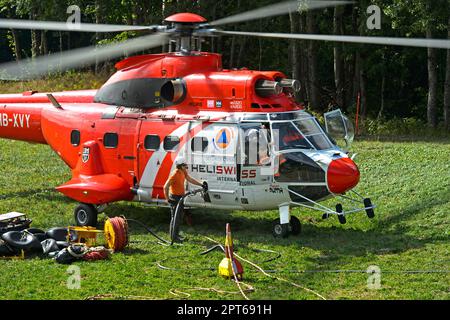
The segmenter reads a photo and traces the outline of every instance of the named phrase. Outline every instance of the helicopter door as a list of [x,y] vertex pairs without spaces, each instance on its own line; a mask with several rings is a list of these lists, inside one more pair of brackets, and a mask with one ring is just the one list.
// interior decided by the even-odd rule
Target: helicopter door
[[[193,177],[207,181],[209,186],[209,199],[206,201],[218,206],[229,207],[237,207],[237,198],[236,194],[238,188],[236,158],[236,153],[238,130],[236,125],[230,124],[212,123],[214,124],[205,125],[203,130],[198,133],[190,139],[187,151],[189,154],[187,158],[190,165],[190,172]],[[191,200],[195,202],[200,201],[200,197],[196,197]]]
[[270,179],[270,174],[269,174],[272,162],[270,148],[270,139],[271,141],[269,125],[262,123],[242,123],[240,130],[240,150],[239,154],[240,172],[240,179],[241,185],[257,185],[267,183]]
[[269,123],[256,122],[240,123],[239,148],[237,155],[238,159],[238,177],[241,190],[240,194],[242,207],[254,207],[258,196],[264,188],[264,186],[270,183],[273,179],[273,172],[270,148],[271,134],[269,127]]
[[354,138],[354,127],[351,121],[344,115],[342,113],[340,109],[338,109],[324,114],[325,123],[325,127],[328,134],[331,138],[335,140],[334,143],[341,148],[347,152],[350,148]]

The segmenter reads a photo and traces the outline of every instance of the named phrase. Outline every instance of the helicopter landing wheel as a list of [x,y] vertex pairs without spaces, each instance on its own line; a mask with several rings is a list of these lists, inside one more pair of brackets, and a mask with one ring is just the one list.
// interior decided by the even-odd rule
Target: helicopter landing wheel
[[98,210],[97,209],[94,205],[82,203],[75,208],[74,213],[75,221],[77,226],[85,227],[88,226],[96,227],[97,225]]
[[338,219],[341,225],[342,224],[346,224],[346,218],[344,214],[343,213],[343,208],[342,204],[337,204],[336,207],[336,211],[338,214]]
[[272,230],[274,237],[279,238],[287,238],[289,235],[290,228],[290,224],[281,224],[279,219],[275,219],[273,222],[273,230]]
[[[373,219],[375,215],[374,210],[373,208],[369,208],[371,209],[366,209],[366,213],[369,219]],[[365,200],[364,198],[364,204],[365,208],[372,207],[372,203],[370,198],[366,198]]]
[[301,232],[301,225],[300,221],[297,217],[293,216],[291,216],[290,223],[290,233],[293,235],[299,235]]

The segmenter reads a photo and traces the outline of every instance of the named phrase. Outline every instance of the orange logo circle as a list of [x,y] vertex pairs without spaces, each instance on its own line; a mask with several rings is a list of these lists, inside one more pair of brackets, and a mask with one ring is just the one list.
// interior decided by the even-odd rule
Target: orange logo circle
[[223,128],[218,132],[214,141],[215,141],[215,145],[220,149],[227,149],[231,142],[233,137],[232,132],[231,130],[227,128]]

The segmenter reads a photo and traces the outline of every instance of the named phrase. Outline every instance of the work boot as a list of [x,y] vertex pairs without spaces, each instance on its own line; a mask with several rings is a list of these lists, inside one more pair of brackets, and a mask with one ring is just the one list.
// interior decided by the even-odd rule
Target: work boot
[[173,239],[173,242],[176,243],[183,243],[184,240],[185,239],[179,236],[175,236]]

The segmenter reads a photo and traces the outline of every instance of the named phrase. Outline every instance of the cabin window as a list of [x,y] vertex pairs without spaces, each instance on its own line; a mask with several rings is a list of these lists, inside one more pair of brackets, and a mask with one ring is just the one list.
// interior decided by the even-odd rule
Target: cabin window
[[73,130],[71,133],[71,138],[70,138],[72,146],[79,146],[80,144],[80,139],[81,135],[79,130]]
[[206,152],[207,149],[209,144],[208,139],[205,137],[194,137],[191,142],[191,148],[192,152],[199,152],[203,153]]
[[243,135],[243,161],[244,165],[249,166],[265,166],[270,165],[271,161],[270,152],[270,147],[271,135],[269,123],[249,123],[245,124],[242,124],[241,128]]
[[156,151],[159,150],[161,141],[160,142],[160,137],[157,135],[147,135],[145,138],[144,145],[146,150],[152,151]]
[[164,150],[167,151],[175,151],[177,148],[180,142],[180,138],[176,136],[167,136],[164,140]]
[[118,134],[116,133],[106,133],[104,136],[103,143],[106,148],[117,148],[118,144]]

